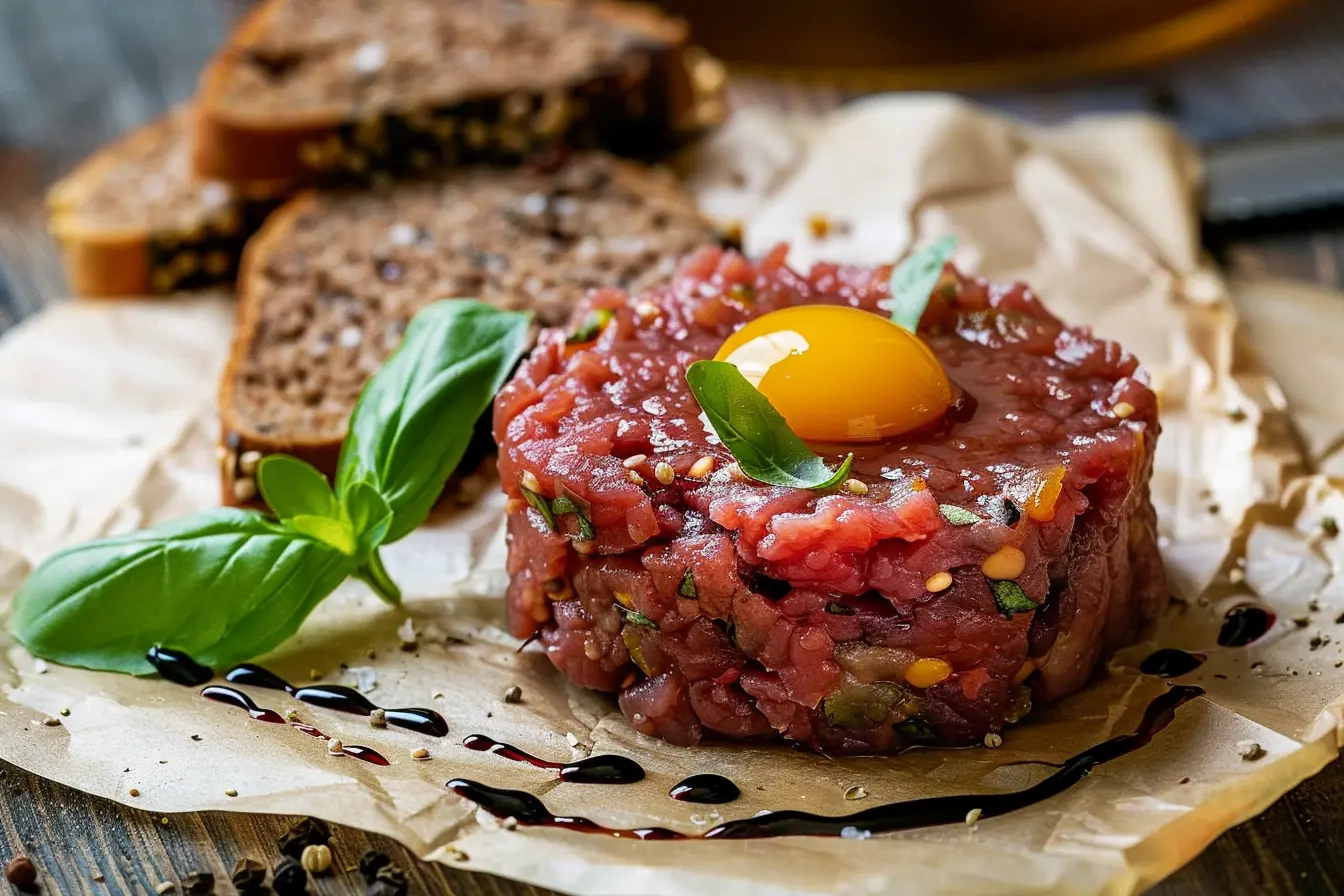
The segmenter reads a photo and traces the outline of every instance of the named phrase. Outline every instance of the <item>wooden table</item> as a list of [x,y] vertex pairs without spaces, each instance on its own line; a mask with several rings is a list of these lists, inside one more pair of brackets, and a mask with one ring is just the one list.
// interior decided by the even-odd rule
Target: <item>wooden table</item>
[[[191,94],[194,73],[245,0],[0,0],[0,331],[62,291],[55,253],[41,232],[40,195],[47,184],[81,155],[126,127]],[[222,813],[156,816],[69,789],[0,763],[0,859],[25,851],[40,868],[48,893],[148,893],[193,871],[212,871],[225,894],[234,861],[248,855],[272,865],[278,858],[276,841],[291,819]],[[1344,90],[1339,90],[1337,61],[1344,46],[1344,15],[1327,0],[1319,0],[1254,45],[1215,51],[1201,59],[1140,77],[1077,89],[989,94],[982,97],[1013,111],[1048,118],[1083,109],[1160,107],[1177,113],[1186,132],[1200,138],[1236,136],[1239,129],[1344,117]],[[1312,894],[1344,891],[1344,764],[1335,764],[1254,819],[1219,838],[1203,855],[1154,889],[1159,894]],[[387,839],[340,827],[332,841],[336,874],[313,881],[309,891],[318,894],[363,894],[360,875],[342,871],[371,846],[386,851],[409,872],[414,892],[522,896],[547,892],[496,878],[423,863]],[[1226,254],[1234,273],[1292,277],[1344,288],[1344,227],[1318,223],[1315,230],[1234,244]],[[781,91],[776,98],[784,104],[829,105],[835,95]],[[1211,82],[1227,86],[1222,103],[1191,104]],[[1307,49],[1285,56],[1275,41]],[[1270,100],[1256,105],[1251,93],[1266,93]],[[172,40],[151,40],[156,31]]]

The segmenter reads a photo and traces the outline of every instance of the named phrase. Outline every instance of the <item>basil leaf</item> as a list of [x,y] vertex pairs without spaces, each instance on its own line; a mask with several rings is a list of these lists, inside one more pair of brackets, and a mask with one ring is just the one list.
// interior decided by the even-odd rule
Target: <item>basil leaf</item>
[[249,511],[221,508],[124,536],[99,540],[68,548],[47,559],[24,582],[14,600],[10,622],[12,634],[34,655],[67,665],[137,674],[153,672],[144,655],[155,643],[171,644],[216,669],[269,652],[295,633],[312,609],[352,572],[356,561],[327,545]]
[[264,457],[257,468],[257,484],[262,496],[276,517],[283,520],[299,516],[309,516],[333,518],[339,517],[339,504],[324,475],[310,464],[289,455],[275,454]]
[[917,331],[919,322],[927,306],[933,290],[942,274],[945,263],[950,259],[957,244],[957,238],[953,235],[945,235],[922,249],[915,251],[893,270],[890,280],[890,317],[892,321],[912,333]]
[[529,314],[502,311],[472,299],[449,299],[427,306],[412,319],[402,344],[366,385],[355,407],[339,460],[336,493],[343,498],[356,482],[367,478],[381,493],[393,511],[393,520],[384,542],[399,540],[423,522],[461,459],[472,436],[474,426],[529,345]]
[[549,530],[555,532],[557,528],[552,508],[546,498],[539,493],[520,484],[519,488],[528,504],[542,516]]
[[1037,609],[1037,604],[1025,595],[1024,591],[1015,581],[1007,580],[989,582],[998,609],[1006,618],[1011,619],[1015,613],[1031,611]]
[[688,568],[685,571],[677,589],[677,594],[682,597],[694,600],[698,600],[698,591],[695,583],[692,569]]
[[744,474],[758,481],[774,485],[820,490],[832,487],[847,478],[854,455],[849,454],[836,470],[831,470],[789,426],[764,395],[749,383],[734,365],[721,361],[702,360],[691,364],[686,371],[686,379],[717,435],[732,454]]
[[963,508],[949,504],[939,504],[939,510],[942,516],[953,526],[968,526],[981,521],[979,516]]
[[566,343],[571,345],[588,343],[596,340],[614,316],[614,312],[609,309],[592,309],[580,323],[567,337]]
[[625,621],[638,626],[657,629],[657,625],[652,619],[637,611],[631,610],[625,613]]
[[357,547],[354,533],[349,522],[345,519],[307,514],[300,514],[284,521],[284,525],[294,531],[322,542],[348,556],[352,556],[356,553]]
[[374,485],[365,480],[354,484],[346,494],[343,509],[357,544],[358,551],[365,555],[384,543],[394,517],[393,510]]

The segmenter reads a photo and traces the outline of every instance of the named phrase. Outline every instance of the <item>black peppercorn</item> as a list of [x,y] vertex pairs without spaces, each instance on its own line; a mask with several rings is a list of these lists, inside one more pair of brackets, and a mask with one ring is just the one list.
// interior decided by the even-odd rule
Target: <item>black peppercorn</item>
[[214,875],[209,872],[193,872],[186,875],[182,880],[182,889],[185,896],[210,896],[214,893],[215,881]]
[[308,877],[307,873],[298,860],[286,855],[273,870],[272,888],[278,896],[301,896],[306,893]]
[[385,853],[375,849],[370,849],[359,858],[359,870],[366,883],[372,884],[379,870],[391,863],[390,857]]
[[278,841],[279,850],[284,855],[299,860],[305,847],[312,845],[326,845],[332,836],[329,825],[320,819],[305,817],[292,824],[280,837]]
[[264,864],[252,858],[245,857],[238,860],[231,875],[231,882],[240,894],[246,895],[260,892],[265,882],[267,869]]
[[377,896],[406,896],[409,888],[408,880],[403,870],[394,864],[387,864],[378,870],[368,892]]

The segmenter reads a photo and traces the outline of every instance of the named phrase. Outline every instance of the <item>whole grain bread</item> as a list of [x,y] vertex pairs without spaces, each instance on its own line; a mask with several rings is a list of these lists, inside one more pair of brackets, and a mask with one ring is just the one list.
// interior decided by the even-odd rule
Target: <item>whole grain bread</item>
[[198,175],[233,182],[288,180],[305,182],[366,181],[382,176],[403,177],[475,162],[516,163],[558,148],[604,148],[624,154],[641,154],[665,144],[696,111],[686,55],[687,31],[684,23],[648,6],[597,0],[374,0],[265,0],[241,23],[203,73],[196,101],[199,110],[194,161]]
[[239,306],[234,341],[220,387],[222,484],[225,503],[246,503],[255,498],[255,466],[266,453],[283,452],[302,457],[329,475],[334,471],[348,416],[365,381],[399,343],[408,320],[425,304],[444,297],[475,297],[502,308],[534,310],[540,324],[561,324],[587,289],[605,286],[635,289],[672,273],[679,257],[718,236],[669,172],[594,153],[577,155],[556,170],[464,168],[435,181],[400,184],[378,192],[304,193],[274,213],[246,250],[239,278]]
[[244,242],[276,205],[285,185],[252,184],[244,191],[219,182],[198,181],[192,176],[188,146],[191,129],[191,110],[179,109],[130,133],[93,155],[48,192],[49,229],[61,248],[68,281],[75,294],[93,297],[159,294],[229,282],[234,276]]

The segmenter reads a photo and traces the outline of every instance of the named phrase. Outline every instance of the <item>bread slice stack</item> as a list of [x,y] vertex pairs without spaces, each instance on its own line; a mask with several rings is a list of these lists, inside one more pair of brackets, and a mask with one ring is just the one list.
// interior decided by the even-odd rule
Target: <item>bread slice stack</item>
[[719,237],[667,171],[612,156],[655,157],[717,109],[722,75],[689,50],[685,24],[647,6],[594,0],[261,0],[205,68],[194,104],[134,133],[93,157],[51,192],[51,228],[64,249],[73,288],[86,296],[162,294],[237,278],[238,311],[230,356],[220,384],[222,499],[236,505],[256,502],[256,466],[267,453],[290,452],[332,474],[350,410],[368,377],[396,346],[413,314],[437,298],[468,295],[504,308],[533,310],[541,324],[559,324],[586,290],[608,286],[634,290],[671,275],[680,256]]

